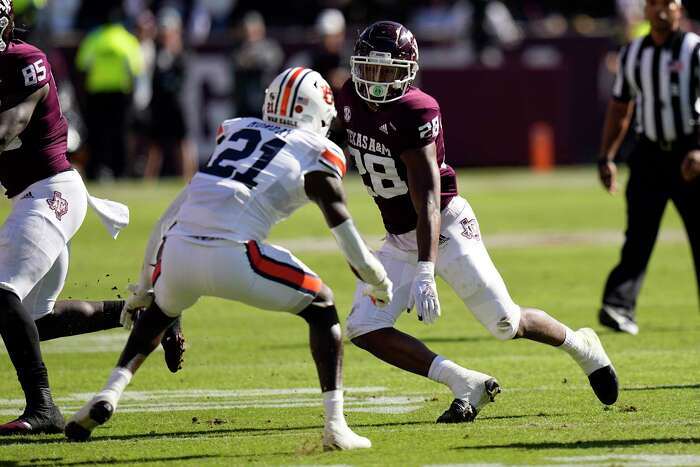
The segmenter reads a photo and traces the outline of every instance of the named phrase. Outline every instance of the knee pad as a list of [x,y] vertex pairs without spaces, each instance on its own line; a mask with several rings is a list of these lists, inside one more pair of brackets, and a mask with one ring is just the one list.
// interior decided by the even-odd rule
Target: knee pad
[[502,341],[509,340],[514,338],[519,328],[521,313],[520,308],[516,305],[507,310],[506,315],[488,325],[487,327],[493,336]]

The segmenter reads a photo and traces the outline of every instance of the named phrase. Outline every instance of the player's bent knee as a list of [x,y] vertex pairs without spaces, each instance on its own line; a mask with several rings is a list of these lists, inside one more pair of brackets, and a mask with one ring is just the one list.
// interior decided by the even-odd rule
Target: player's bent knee
[[17,294],[13,291],[4,288],[0,288],[0,309],[4,309],[19,302],[21,303],[21,300]]
[[493,336],[500,340],[504,341],[513,339],[517,334],[520,325],[521,313],[520,308],[516,306],[511,309],[500,319],[492,323],[487,327]]
[[333,296],[331,291],[328,287],[324,285],[321,291],[310,305],[297,314],[302,318],[310,325],[317,326],[330,327],[339,324],[339,318],[333,300]]

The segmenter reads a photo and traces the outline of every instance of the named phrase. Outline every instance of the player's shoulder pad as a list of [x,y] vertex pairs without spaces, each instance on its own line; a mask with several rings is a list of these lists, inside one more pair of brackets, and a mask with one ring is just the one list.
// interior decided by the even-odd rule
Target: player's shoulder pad
[[218,127],[216,133],[216,144],[220,144],[231,131],[232,128],[242,126],[244,125],[244,121],[248,119],[242,118],[238,118],[228,119],[223,121]]
[[341,178],[347,173],[347,163],[342,149],[336,144],[329,139],[320,135],[311,132],[305,131],[306,139],[310,145],[315,164],[318,168],[324,171],[329,172]]
[[437,100],[417,87],[412,87],[410,90],[399,102],[402,111],[413,112],[424,112],[427,110],[434,110],[439,111],[440,108]]

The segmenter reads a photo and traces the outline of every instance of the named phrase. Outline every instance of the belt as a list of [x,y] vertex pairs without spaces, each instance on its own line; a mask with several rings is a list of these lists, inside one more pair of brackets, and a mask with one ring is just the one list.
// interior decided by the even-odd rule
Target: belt
[[687,151],[698,145],[700,138],[696,135],[686,135],[679,139],[672,141],[654,141],[643,135],[638,135],[638,139],[646,144],[654,146],[663,152],[672,152]]

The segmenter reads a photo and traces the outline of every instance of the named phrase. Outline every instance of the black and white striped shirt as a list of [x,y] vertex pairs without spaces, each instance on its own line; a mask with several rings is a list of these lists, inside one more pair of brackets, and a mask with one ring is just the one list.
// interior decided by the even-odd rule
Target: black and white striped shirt
[[618,61],[618,71],[613,90],[613,98],[619,101],[626,102],[636,99],[636,131],[653,141],[670,143],[699,131],[700,121],[700,37],[694,33],[678,31],[671,36],[663,46],[656,46],[650,35],[638,39],[621,49]]

